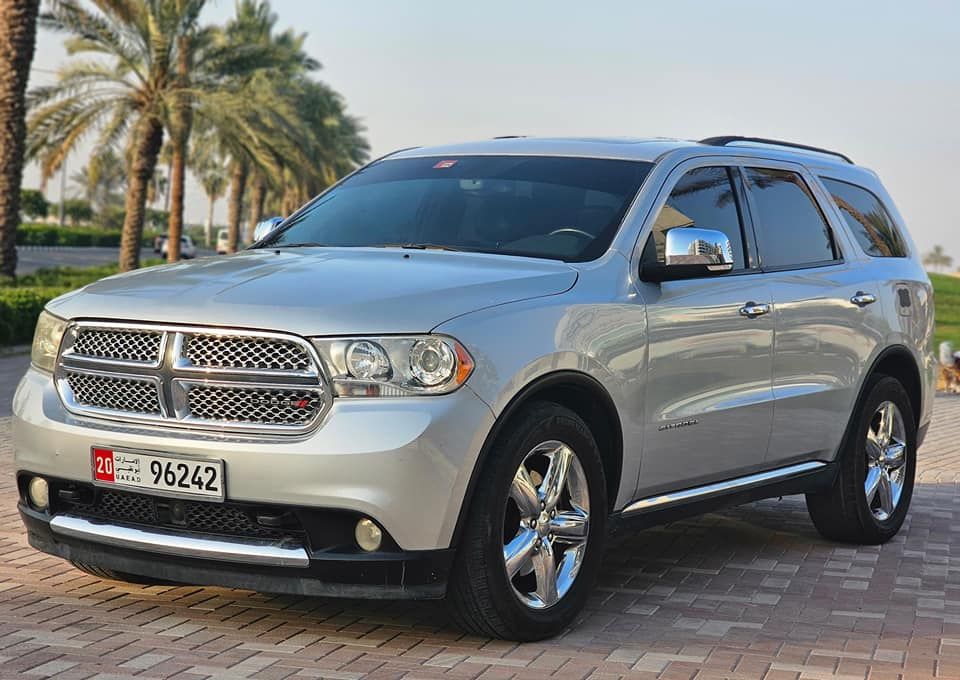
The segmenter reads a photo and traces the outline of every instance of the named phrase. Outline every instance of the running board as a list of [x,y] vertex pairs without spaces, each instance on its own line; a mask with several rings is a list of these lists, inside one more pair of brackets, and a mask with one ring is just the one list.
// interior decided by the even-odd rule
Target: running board
[[663,509],[674,505],[694,502],[783,481],[825,468],[828,464],[821,461],[810,461],[764,472],[706,485],[644,498],[631,503],[622,511],[621,516],[636,515],[647,511]]

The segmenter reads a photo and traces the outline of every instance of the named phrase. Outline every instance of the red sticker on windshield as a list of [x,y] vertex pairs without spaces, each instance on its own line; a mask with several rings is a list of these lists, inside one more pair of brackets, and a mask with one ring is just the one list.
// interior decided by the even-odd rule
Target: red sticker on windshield
[[457,162],[457,160],[443,160],[436,163],[433,167],[435,169],[444,169],[453,167]]

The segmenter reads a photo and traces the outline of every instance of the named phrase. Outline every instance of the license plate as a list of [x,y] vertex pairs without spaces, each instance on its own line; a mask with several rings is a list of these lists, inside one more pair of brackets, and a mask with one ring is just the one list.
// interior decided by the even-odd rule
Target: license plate
[[225,496],[224,489],[223,460],[186,458],[167,454],[157,454],[100,447],[92,447],[92,469],[94,483],[101,486],[147,490],[156,494],[175,497],[204,497],[223,501]]

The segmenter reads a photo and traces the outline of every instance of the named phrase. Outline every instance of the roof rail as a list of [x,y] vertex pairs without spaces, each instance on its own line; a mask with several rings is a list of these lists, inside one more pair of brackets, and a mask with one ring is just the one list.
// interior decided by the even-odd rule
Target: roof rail
[[738,136],[717,136],[699,140],[699,143],[712,146],[727,146],[732,143],[737,142],[748,142],[799,149],[824,154],[831,155],[839,158],[850,164],[855,164],[848,156],[838,152],[818,147],[778,140],[758,137]]
[[513,139],[524,138],[528,135],[499,135],[501,136],[496,136],[491,139],[497,140],[506,139]]

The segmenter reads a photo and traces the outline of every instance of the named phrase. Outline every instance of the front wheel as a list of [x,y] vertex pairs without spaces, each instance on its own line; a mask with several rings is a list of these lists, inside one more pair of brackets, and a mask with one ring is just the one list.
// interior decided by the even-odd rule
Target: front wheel
[[839,472],[832,488],[823,494],[807,494],[808,511],[818,531],[827,539],[865,544],[879,544],[887,541],[897,533],[904,522],[912,496],[916,466],[916,423],[909,397],[900,382],[889,376],[878,375],[870,378],[859,413],[855,414],[851,429],[839,454]]
[[606,530],[607,504],[604,470],[598,446],[588,427],[576,413],[554,403],[537,403],[529,407],[508,426],[508,431],[498,440],[481,474],[466,522],[448,593],[448,602],[454,622],[470,633],[516,640],[537,640],[556,635],[572,622],[585,603],[600,566]]

